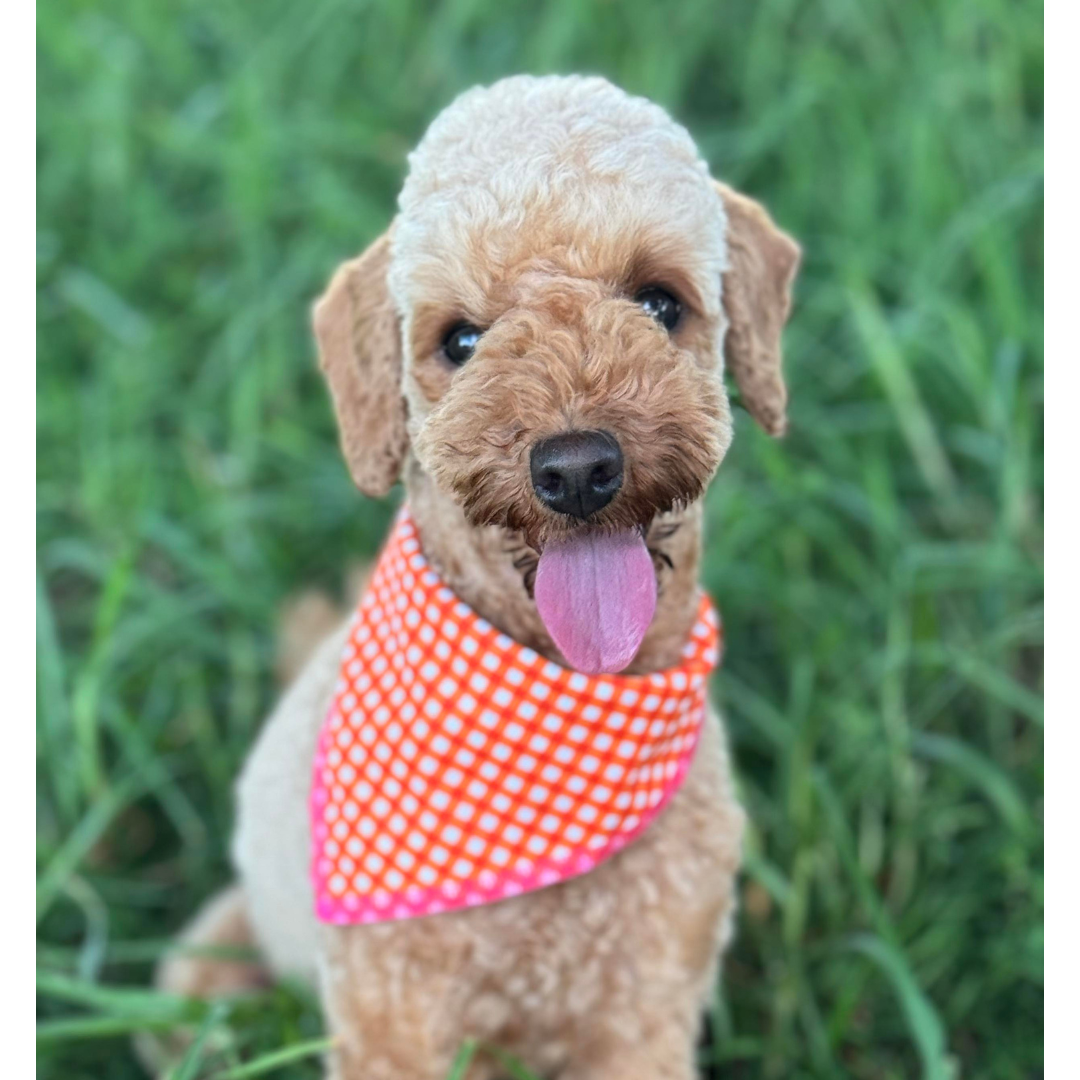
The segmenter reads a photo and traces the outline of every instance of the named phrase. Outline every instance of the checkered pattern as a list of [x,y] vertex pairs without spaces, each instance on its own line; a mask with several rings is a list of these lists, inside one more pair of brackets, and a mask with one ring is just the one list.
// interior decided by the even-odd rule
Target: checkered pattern
[[401,513],[353,622],[342,662],[335,698],[318,740],[310,803],[313,847],[312,872],[318,918],[333,923],[364,923],[412,917],[491,902],[583,874],[641,834],[679,786],[689,767],[704,715],[707,677],[718,661],[721,633],[715,611],[705,596],[679,666],[647,676],[586,676],[552,663],[493,628],[445,587],[421,553],[408,511]]

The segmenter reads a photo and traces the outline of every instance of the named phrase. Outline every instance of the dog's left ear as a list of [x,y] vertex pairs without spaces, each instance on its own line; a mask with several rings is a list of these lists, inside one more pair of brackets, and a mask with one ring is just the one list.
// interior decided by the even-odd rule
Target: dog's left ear
[[782,373],[781,333],[790,309],[792,284],[802,255],[798,244],[778,228],[762,205],[717,181],[716,186],[726,211],[729,269],[723,274],[722,301],[729,324],[725,340],[725,357],[740,390],[742,402],[765,432],[775,436],[783,434],[787,425],[786,412],[787,392]]
[[397,480],[408,445],[405,403],[401,389],[402,371],[401,328],[386,284],[391,252],[391,230],[373,242],[362,255],[341,265],[313,310],[313,324],[318,346],[320,366],[328,382],[339,427],[341,448],[352,477],[359,489],[373,498],[385,495]]

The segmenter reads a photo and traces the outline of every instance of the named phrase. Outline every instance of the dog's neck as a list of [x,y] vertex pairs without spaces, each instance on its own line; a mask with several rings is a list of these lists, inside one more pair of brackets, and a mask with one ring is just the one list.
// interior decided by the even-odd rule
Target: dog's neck
[[[441,490],[410,455],[405,478],[409,504],[425,554],[449,587],[481,616],[520,643],[559,663],[562,659],[544,627],[524,580],[530,553],[519,536],[499,527],[474,527],[467,522],[461,508]],[[647,540],[659,570],[656,614],[628,673],[641,674],[668,668],[677,663],[697,615],[697,576],[700,552],[701,504],[695,504],[676,515],[667,515],[650,530]]]

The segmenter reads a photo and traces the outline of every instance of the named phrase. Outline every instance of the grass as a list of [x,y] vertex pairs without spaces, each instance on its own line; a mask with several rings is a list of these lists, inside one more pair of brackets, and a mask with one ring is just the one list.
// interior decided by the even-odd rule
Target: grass
[[1034,1077],[1042,1074],[1042,7],[1031,0],[700,0],[495,4],[492,0],[224,3],[48,0],[39,7],[38,798],[39,1077],[140,1077],[128,1033],[194,1025],[201,1037],[172,1078],[318,1077],[323,1035],[315,1003],[289,986],[221,1010],[164,998],[146,988],[152,963],[199,902],[227,880],[232,780],[273,698],[273,622],[284,597],[307,583],[337,587],[348,562],[375,547],[391,511],[354,494],[341,463],[307,332],[307,307],[337,261],[359,249],[388,222],[410,144],[458,89],[517,70],[596,70],[663,103],[691,128],[717,174],[762,198],[807,250],[786,349],[792,434],[772,443],[740,414],[735,445],[710,493],[706,579],[725,615],[729,649],[717,683],[751,820],[738,933],[712,1013],[703,1069],[715,1077]]

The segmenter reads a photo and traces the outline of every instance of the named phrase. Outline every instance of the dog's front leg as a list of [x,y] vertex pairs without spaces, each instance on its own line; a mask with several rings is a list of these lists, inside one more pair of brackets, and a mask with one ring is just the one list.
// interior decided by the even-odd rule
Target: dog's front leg
[[[327,1080],[442,1080],[449,1075],[463,1038],[462,1007],[466,982],[462,977],[464,958],[454,942],[433,940],[429,927],[421,926],[422,919],[368,926],[322,926],[319,979],[324,1015],[335,1046],[329,1055]],[[489,1075],[481,1062],[467,1073],[468,1080],[482,1080]]]
[[626,995],[614,993],[588,1017],[570,1050],[568,1064],[558,1075],[558,1080],[695,1080],[699,1075],[696,1064],[698,1038],[700,1034],[703,996],[701,986],[682,980],[678,982],[658,979],[651,986]]
[[684,1009],[667,1008],[663,1013],[653,1013],[643,1020],[632,1036],[626,1031],[598,1033],[572,1057],[572,1062],[559,1076],[558,1080],[696,1080],[697,1002]]

